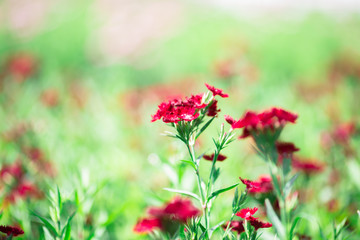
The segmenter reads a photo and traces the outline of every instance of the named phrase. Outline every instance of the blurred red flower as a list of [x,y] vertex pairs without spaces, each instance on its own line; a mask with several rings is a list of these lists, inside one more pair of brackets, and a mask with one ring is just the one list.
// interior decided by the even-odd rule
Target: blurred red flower
[[252,181],[240,178],[241,181],[246,185],[248,190],[250,194],[265,193],[267,193],[272,192],[273,188],[272,181],[271,177],[267,175],[262,175],[256,181]]
[[246,220],[249,220],[247,221],[258,219],[251,216],[253,215],[257,212],[258,208],[254,207],[256,208],[254,208],[250,209],[252,208],[241,209],[238,213],[237,211],[236,216],[240,217]]
[[162,227],[161,220],[156,218],[145,218],[140,220],[139,220],[135,226],[134,225],[133,231],[140,234],[146,234],[151,232],[157,229],[162,229]]
[[240,177],[239,178],[244,185],[246,185],[247,190],[256,189],[260,190],[261,187],[259,183],[258,182],[254,182],[250,180],[244,179]]
[[283,155],[287,156],[290,155],[295,152],[300,150],[300,149],[296,147],[293,143],[287,142],[276,142],[276,148],[279,155]]
[[307,175],[309,175],[322,172],[324,169],[324,164],[316,160],[312,159],[301,159],[297,157],[293,157],[292,161],[292,165],[295,170],[300,171],[306,174]]
[[[204,159],[209,161],[213,161],[215,155],[214,153],[210,155],[203,155],[203,157]],[[223,161],[228,158],[224,155],[220,154],[219,154],[217,158],[217,161]]]
[[22,82],[32,75],[33,75],[37,67],[37,62],[32,55],[25,53],[19,53],[12,56],[8,59],[7,66],[7,70],[9,74],[13,76],[16,81],[21,82]]
[[1,232],[7,235],[7,236],[11,236],[10,235],[15,237],[20,235],[24,234],[24,232],[21,228],[14,226],[6,226],[0,225],[0,232]]
[[[229,224],[229,228],[233,231],[235,231],[239,234],[240,234],[245,231],[243,224],[245,222],[241,221],[231,221],[230,226]],[[222,225],[222,227],[225,231],[226,230],[228,223],[228,222],[224,225]]]
[[250,223],[255,229],[256,230],[258,230],[260,228],[268,228],[272,227],[272,224],[270,223],[260,221],[256,219],[252,219],[251,218]]

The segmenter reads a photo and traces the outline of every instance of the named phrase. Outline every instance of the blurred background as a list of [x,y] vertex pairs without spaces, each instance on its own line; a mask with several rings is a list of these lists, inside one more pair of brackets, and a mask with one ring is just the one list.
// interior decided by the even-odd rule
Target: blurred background
[[[71,210],[73,202],[82,207],[74,218],[73,239],[143,239],[147,237],[135,235],[132,230],[138,218],[144,215],[146,207],[168,201],[174,195],[163,190],[164,186],[192,190],[195,186],[191,171],[179,161],[187,157],[182,144],[159,135],[170,128],[159,122],[150,123],[151,115],[155,113],[158,104],[170,97],[183,96],[205,92],[204,82],[222,89],[231,96],[218,102],[221,111],[212,128],[199,140],[198,152],[209,151],[225,114],[238,118],[248,109],[259,111],[276,105],[300,114],[297,124],[288,127],[282,136],[285,140],[294,142],[301,150],[299,154],[305,158],[316,159],[326,166],[322,172],[312,177],[303,208],[309,221],[302,223],[298,231],[317,236],[319,222],[325,233],[330,233],[332,220],[340,221],[346,216],[355,240],[360,236],[358,219],[360,179],[359,137],[348,137],[346,142],[336,143],[333,133],[341,126],[359,125],[360,112],[360,2],[355,0],[310,1],[260,0],[245,1],[227,0],[194,0],[190,1],[160,0],[104,0],[100,1],[38,0],[2,0],[0,4],[0,126],[1,133],[0,154],[2,168],[21,164],[24,172],[22,176],[36,191],[29,191],[9,200],[8,195],[14,190],[0,186],[3,213],[0,224],[17,224],[25,229],[24,239],[38,239],[39,223],[28,211],[36,211],[48,217],[48,196],[58,185]],[[222,176],[219,184],[223,186],[237,182],[239,176],[254,179],[267,172],[266,166],[252,151],[250,141],[235,141],[224,153],[230,158],[221,164]],[[221,219],[227,219],[230,213],[232,192],[219,198],[214,215]],[[204,161],[204,173],[211,165]],[[355,135],[356,130],[347,132],[349,136]]]

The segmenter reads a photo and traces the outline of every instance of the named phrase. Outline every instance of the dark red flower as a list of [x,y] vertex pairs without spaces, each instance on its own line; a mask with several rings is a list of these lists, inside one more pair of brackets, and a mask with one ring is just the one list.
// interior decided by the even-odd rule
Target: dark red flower
[[[233,231],[235,231],[239,234],[240,234],[245,231],[243,224],[245,222],[241,221],[231,221],[229,228]],[[222,227],[225,231],[227,227],[227,226],[229,222],[228,222],[224,225],[222,225]]]
[[293,143],[287,142],[276,142],[276,148],[279,155],[290,155],[297,151],[301,150],[300,149],[296,147]]
[[239,178],[244,185],[246,185],[247,190],[250,190],[255,189],[260,190],[260,184],[258,182],[254,182],[250,180],[244,179],[240,177]]
[[249,208],[243,209],[236,213],[236,216],[238,216],[244,219],[249,221],[251,220],[258,219],[251,216],[253,215],[257,212],[258,208],[254,207],[256,208]]
[[207,84],[206,82],[205,84],[209,91],[210,90],[213,94],[213,96],[219,95],[221,97],[225,98],[229,97],[229,95],[222,92],[224,91],[222,89],[218,89],[212,86]]
[[218,112],[222,111],[221,110],[217,108],[217,100],[214,100],[210,107],[208,109],[207,116],[213,117],[217,116]]
[[256,219],[252,219],[251,218],[250,223],[255,229],[255,231],[259,229],[260,228],[268,228],[272,227],[272,224],[270,223],[260,221]]
[[10,236],[11,235],[15,237],[20,235],[24,234],[24,232],[21,228],[13,226],[6,226],[0,225],[0,232],[1,232],[7,235],[8,236]]
[[162,227],[161,220],[156,218],[145,218],[140,220],[139,220],[135,226],[134,225],[133,231],[140,234],[144,234],[149,233],[157,229],[162,229]]
[[[209,161],[213,161],[215,154],[210,154],[212,155],[203,155],[203,157],[204,159]],[[219,154],[217,158],[217,161],[224,161],[227,157],[225,155]]]
[[307,175],[309,175],[317,173],[322,172],[324,168],[324,164],[316,160],[310,159],[300,159],[296,157],[293,157],[292,161],[292,165],[294,169],[305,173]]

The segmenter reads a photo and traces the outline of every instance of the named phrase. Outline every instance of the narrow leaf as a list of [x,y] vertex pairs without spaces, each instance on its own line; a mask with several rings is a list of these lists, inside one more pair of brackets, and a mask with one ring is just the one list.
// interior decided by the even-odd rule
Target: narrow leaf
[[267,214],[268,217],[275,228],[277,233],[280,237],[280,239],[284,239],[285,237],[285,229],[278,217],[273,209],[269,200],[267,199],[266,198],[265,202]]
[[297,224],[301,219],[301,217],[296,217],[293,222],[291,226],[289,236],[290,236],[290,240],[292,240],[294,231]]
[[237,184],[234,184],[228,187],[224,188],[221,189],[211,193],[207,200],[208,201],[220,194],[227,191],[232,189],[236,187],[236,185],[237,187],[239,183],[235,183]]
[[164,190],[172,192],[177,193],[191,197],[199,201],[200,202],[201,202],[200,197],[197,195],[193,193],[188,191],[175,189],[169,188],[163,188]]
[[212,118],[205,123],[196,136],[195,139],[197,139],[201,134],[211,123],[215,118],[214,116],[213,118]]
[[299,173],[295,174],[285,185],[284,189],[284,193],[285,199],[289,194],[290,192],[292,187],[293,187],[295,181],[299,175]]
[[192,161],[188,160],[180,160],[183,162],[189,164],[196,172],[196,167],[194,163]]
[[55,227],[45,218],[39,215],[34,212],[33,211],[33,215],[34,215],[40,219],[43,223],[45,226],[50,232],[53,236],[58,236],[58,234]]

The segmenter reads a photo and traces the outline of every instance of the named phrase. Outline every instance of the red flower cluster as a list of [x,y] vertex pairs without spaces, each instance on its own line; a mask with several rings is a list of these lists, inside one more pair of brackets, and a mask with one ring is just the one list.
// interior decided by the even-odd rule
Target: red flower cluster
[[246,112],[244,116],[237,121],[230,116],[225,116],[225,120],[230,124],[233,129],[244,128],[242,136],[239,138],[245,138],[252,135],[253,131],[262,133],[269,129],[271,130],[275,130],[286,124],[287,122],[294,123],[298,116],[294,114],[280,108],[272,108],[270,109],[258,114],[258,113],[250,111]]
[[[180,121],[191,121],[196,119],[200,116],[199,110],[207,107],[209,103],[203,103],[203,94],[199,94],[183,99],[185,100],[179,99],[173,99],[167,102],[164,102],[159,105],[156,113],[152,117],[152,122],[162,119],[166,123],[177,123]],[[217,107],[217,102],[218,101],[214,100],[209,107],[206,114],[209,116],[216,116],[219,111],[220,111]],[[222,97],[228,97],[228,95],[224,93],[222,89],[217,89],[207,84],[206,83],[207,88],[212,92],[214,96],[218,95]]]
[[[213,154],[209,155],[203,155],[203,157],[204,159],[209,161],[213,161],[215,155]],[[219,154],[216,161],[223,161],[228,158],[224,155],[220,154]]]
[[11,236],[10,235],[15,237],[20,235],[24,234],[24,231],[20,228],[19,227],[7,226],[0,225],[0,232],[1,232],[7,235],[7,236]]
[[200,211],[196,207],[192,205],[192,202],[188,199],[183,199],[176,196],[174,199],[162,207],[153,207],[149,208],[147,212],[151,217],[142,219],[134,226],[134,231],[138,233],[148,233],[154,230],[158,229],[166,231],[165,227],[169,224],[173,224],[186,223],[190,219],[199,215],[200,215]]
[[15,203],[18,199],[33,198],[39,199],[43,197],[43,193],[39,190],[37,186],[30,182],[25,179],[25,174],[24,169],[20,161],[18,161],[10,165],[4,165],[0,171],[0,183],[4,183],[9,184],[11,189],[9,193],[6,194],[5,199],[5,204],[10,203]]
[[260,176],[258,180],[254,181],[252,181],[245,179],[240,178],[240,179],[244,185],[245,184],[250,194],[255,194],[260,193],[264,194],[267,193],[272,192],[273,188],[272,181],[271,177],[266,175],[262,175],[264,176]]

